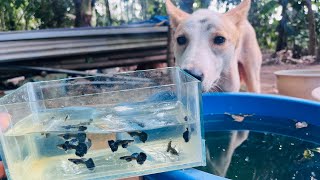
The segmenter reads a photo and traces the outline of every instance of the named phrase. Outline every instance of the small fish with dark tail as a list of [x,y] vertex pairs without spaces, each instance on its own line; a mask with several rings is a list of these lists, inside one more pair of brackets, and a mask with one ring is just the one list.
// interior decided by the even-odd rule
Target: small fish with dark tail
[[141,152],[139,153],[134,153],[130,156],[124,156],[119,158],[122,160],[127,160],[125,161],[129,162],[133,160],[136,160],[138,164],[142,165],[146,160],[147,159],[147,155],[145,153]]
[[128,133],[131,137],[138,136],[140,141],[144,143],[146,142],[148,138],[148,134],[147,133],[138,131],[139,132],[128,132]]
[[109,139],[108,144],[112,151],[113,152],[117,151],[119,146],[120,146],[121,144],[122,148],[127,148],[130,142],[131,143],[135,141],[133,140],[121,140],[113,141],[115,140],[110,140]]
[[78,144],[79,143],[75,144],[74,141],[67,141],[63,144],[61,144],[57,145],[58,148],[63,150],[66,151],[74,149],[76,149],[76,148]]
[[63,128],[68,130],[73,129],[78,129],[78,131],[83,131],[87,130],[87,127],[82,125],[68,125],[66,126],[60,126]]
[[90,139],[88,139],[84,142],[79,142],[75,139],[69,141],[67,141],[63,144],[61,144],[57,145],[57,147],[65,151],[71,150],[74,149],[77,156],[82,157],[86,154],[88,150],[92,145],[92,143]]
[[68,142],[69,144],[77,146],[79,143],[79,141],[78,140],[74,138],[75,139],[71,139],[65,142]]
[[79,123],[79,126],[86,126],[87,124],[87,126],[91,124],[93,121],[93,119],[89,119],[89,120],[90,121],[86,122]]
[[93,162],[92,158],[87,159],[83,158],[79,159],[73,159],[72,158],[68,159],[68,160],[73,163],[79,165],[77,164],[82,164],[86,165],[86,167],[90,170],[94,170],[95,166],[94,161]]
[[44,132],[40,134],[46,138],[48,138],[50,134],[51,133],[47,133]]
[[183,134],[183,139],[186,141],[184,142],[189,142],[190,138],[190,133],[188,128],[186,128],[186,130]]
[[78,129],[78,131],[83,131],[87,130],[87,127],[85,126],[79,126]]
[[179,154],[177,150],[172,147],[172,141],[169,141],[167,148],[167,152],[170,152],[171,154],[179,156]]
[[87,155],[87,152],[92,145],[91,139],[87,139],[85,142],[81,142],[77,145],[75,151],[76,149],[75,155],[80,156],[78,157],[83,157],[86,153]]
[[93,121],[93,119],[91,119],[87,122],[82,122],[78,124],[74,125],[61,126],[63,127],[61,128],[70,129],[74,129],[78,128],[80,130],[78,131],[83,131],[87,130],[87,127],[86,126],[90,125]]
[[69,140],[74,138],[78,140],[80,142],[85,142],[87,135],[86,137],[86,133],[79,133],[75,134],[67,133],[65,134],[61,134],[57,136],[59,136],[66,140]]

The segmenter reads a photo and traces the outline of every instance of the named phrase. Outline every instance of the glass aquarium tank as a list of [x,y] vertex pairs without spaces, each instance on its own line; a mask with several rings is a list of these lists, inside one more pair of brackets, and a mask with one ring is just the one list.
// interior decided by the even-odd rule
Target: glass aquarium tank
[[1,153],[8,178],[16,180],[59,179],[114,179],[138,176],[205,165],[205,149],[200,118],[201,108],[201,83],[178,68],[162,69],[124,73],[112,75],[96,76],[28,83],[1,99],[0,111],[9,113],[11,117],[8,128],[2,128],[1,135]]

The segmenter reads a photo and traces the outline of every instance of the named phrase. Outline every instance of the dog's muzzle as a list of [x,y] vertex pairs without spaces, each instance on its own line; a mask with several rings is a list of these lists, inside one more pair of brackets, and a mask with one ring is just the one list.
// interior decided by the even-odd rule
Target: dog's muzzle
[[203,79],[203,73],[198,72],[194,70],[182,69],[186,72],[200,81],[204,80]]

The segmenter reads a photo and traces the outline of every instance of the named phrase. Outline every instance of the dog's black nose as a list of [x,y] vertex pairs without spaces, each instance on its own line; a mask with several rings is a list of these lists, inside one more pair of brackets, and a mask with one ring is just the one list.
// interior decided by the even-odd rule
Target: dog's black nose
[[200,81],[204,80],[203,79],[203,74],[194,70],[182,69],[186,72]]

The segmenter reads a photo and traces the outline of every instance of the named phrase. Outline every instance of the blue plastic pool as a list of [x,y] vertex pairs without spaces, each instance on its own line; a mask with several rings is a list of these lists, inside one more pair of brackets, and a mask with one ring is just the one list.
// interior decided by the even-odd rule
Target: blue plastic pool
[[[211,132],[231,130],[251,130],[259,132],[267,132],[294,137],[305,140],[305,141],[320,144],[320,135],[319,131],[320,121],[320,103],[301,99],[274,95],[265,95],[245,93],[217,93],[213,94],[203,94],[203,116],[206,133]],[[146,176],[146,179],[152,180],[157,179],[221,179],[225,179],[193,168],[188,170],[176,171]],[[243,123],[239,123],[232,120],[232,115],[249,115]],[[308,124],[308,128],[304,128],[298,129],[294,126],[296,122],[305,122]]]

